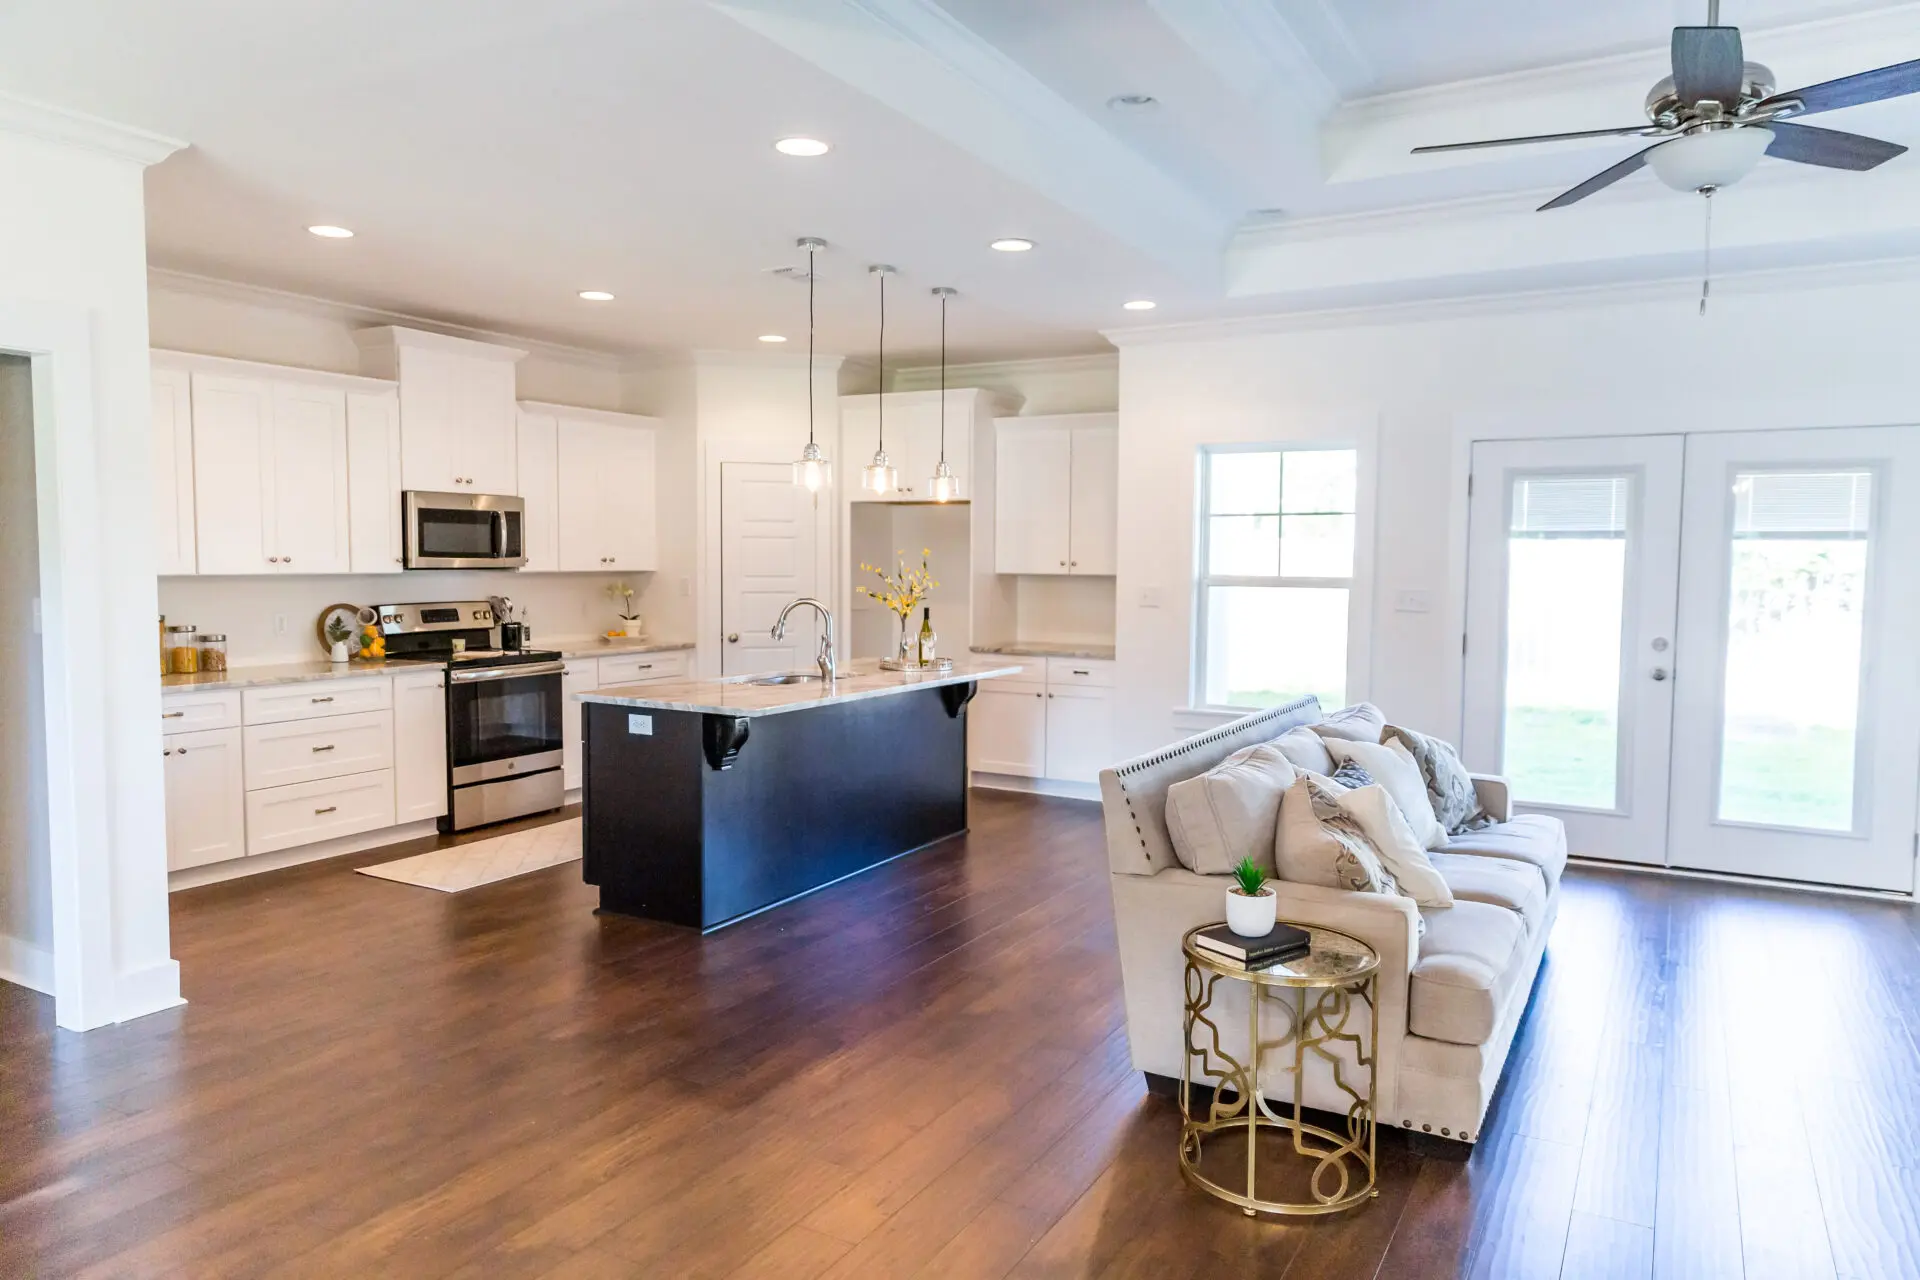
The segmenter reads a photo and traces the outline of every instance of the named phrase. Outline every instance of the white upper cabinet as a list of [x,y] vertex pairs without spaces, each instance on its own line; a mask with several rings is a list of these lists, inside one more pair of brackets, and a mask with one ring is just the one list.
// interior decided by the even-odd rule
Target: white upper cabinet
[[994,571],[1002,574],[1115,575],[1117,566],[1117,422],[1113,414],[1000,419],[995,424],[994,472],[995,528]]
[[[898,473],[898,488],[891,494],[877,495],[860,487],[860,473],[874,455],[881,425],[878,395],[843,396],[841,403],[842,472],[838,485],[851,502],[924,500],[929,497],[928,484],[941,457],[941,397],[937,391],[889,393],[885,398],[885,448]],[[971,388],[946,392],[945,457],[960,481],[963,500],[972,496],[973,473],[971,442],[981,393]]]
[[564,571],[620,572],[651,571],[657,564],[656,420],[632,416],[556,408],[558,567]]
[[152,371],[151,419],[153,451],[152,463],[157,573],[163,575],[193,574],[196,570],[191,399],[189,371],[179,368],[155,367]]
[[401,462],[398,394],[391,390],[347,392],[345,400],[348,450],[349,500],[349,554],[351,571],[356,574],[398,573],[404,569]]
[[197,373],[191,378],[194,409],[194,450],[195,524],[200,574],[257,574],[275,571],[279,564],[278,552],[268,550],[266,496],[271,484],[272,408],[271,384],[264,379]]
[[524,572],[554,572],[560,568],[558,549],[558,449],[557,422],[553,414],[520,411],[517,432],[517,466],[520,495],[524,503],[523,530]]
[[265,510],[270,563],[277,552],[279,571],[305,574],[350,571],[349,486],[345,393],[339,389],[277,382],[272,387],[272,425]]
[[401,416],[402,474],[405,488],[441,492],[518,494],[515,389],[515,365],[525,351],[396,327],[384,327],[356,332],[366,373],[398,380]]

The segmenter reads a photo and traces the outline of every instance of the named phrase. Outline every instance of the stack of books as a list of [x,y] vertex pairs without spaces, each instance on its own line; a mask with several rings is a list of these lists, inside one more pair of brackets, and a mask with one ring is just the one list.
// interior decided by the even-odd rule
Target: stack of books
[[1193,936],[1196,947],[1210,956],[1232,965],[1248,969],[1258,969],[1300,958],[1311,952],[1310,935],[1306,930],[1280,922],[1264,937],[1248,938],[1232,932],[1224,922],[1201,930]]

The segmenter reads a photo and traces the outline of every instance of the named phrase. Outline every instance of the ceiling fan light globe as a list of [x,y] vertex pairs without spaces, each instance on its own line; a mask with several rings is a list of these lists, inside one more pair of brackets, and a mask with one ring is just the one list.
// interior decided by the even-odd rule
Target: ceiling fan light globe
[[1773,140],[1773,132],[1761,126],[1742,126],[1731,128],[1705,130],[1674,139],[1656,147],[1647,156],[1647,162],[1661,182],[1675,190],[1692,192],[1732,185],[1752,171]]

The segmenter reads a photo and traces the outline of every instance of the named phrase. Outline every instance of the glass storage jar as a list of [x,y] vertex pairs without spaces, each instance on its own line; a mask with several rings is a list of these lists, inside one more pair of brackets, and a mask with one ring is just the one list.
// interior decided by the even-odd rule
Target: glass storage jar
[[208,633],[200,637],[198,660],[200,673],[216,672],[223,673],[228,670],[227,639],[224,634]]
[[197,638],[197,627],[189,625],[179,625],[168,628],[169,663],[172,675],[193,674],[199,672],[199,654]]

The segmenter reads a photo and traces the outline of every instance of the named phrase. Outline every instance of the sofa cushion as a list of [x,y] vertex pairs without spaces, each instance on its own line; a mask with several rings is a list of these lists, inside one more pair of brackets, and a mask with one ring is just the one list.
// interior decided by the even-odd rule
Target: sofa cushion
[[1307,727],[1302,726],[1291,729],[1273,740],[1275,745],[1297,769],[1326,776],[1334,773],[1336,765],[1320,736]]
[[1493,821],[1482,805],[1471,776],[1452,745],[1442,740],[1400,726],[1388,725],[1383,732],[1383,741],[1403,744],[1415,761],[1425,782],[1434,813],[1441,826],[1450,833],[1479,828]]
[[1505,822],[1450,837],[1444,847],[1446,852],[1512,859],[1529,863],[1539,869],[1550,890],[1557,888],[1568,856],[1565,828],[1559,819],[1547,815],[1520,814]]
[[1327,747],[1337,761],[1357,763],[1391,796],[1415,838],[1424,849],[1440,848],[1447,842],[1447,832],[1436,817],[1419,767],[1406,747],[1399,742],[1384,744],[1328,739]]
[[1312,726],[1313,730],[1324,738],[1379,744],[1385,726],[1384,715],[1375,704],[1363,702],[1328,713],[1322,720]]
[[1394,800],[1383,786],[1376,784],[1352,788],[1336,796],[1337,807],[1356,822],[1374,851],[1403,891],[1423,907],[1446,907],[1454,901],[1447,884],[1428,860],[1427,852],[1412,832]]
[[1354,818],[1340,810],[1337,799],[1343,790],[1317,774],[1300,773],[1282,799],[1274,850],[1277,878],[1286,882],[1362,892],[1396,894],[1401,890]]
[[1295,769],[1273,744],[1260,744],[1239,750],[1199,776],[1173,784],[1167,789],[1166,820],[1175,852],[1182,866],[1199,874],[1229,875],[1244,857],[1267,871],[1274,865],[1276,828],[1282,796],[1295,779]]
[[1456,901],[1453,907],[1423,911],[1428,925],[1409,981],[1409,1031],[1418,1036],[1461,1044],[1481,1044],[1493,1035],[1501,1012],[1527,965],[1527,932],[1519,916],[1503,907],[1476,901]]
[[1547,891],[1542,872],[1536,867],[1520,860],[1436,851],[1426,855],[1431,864],[1448,886],[1454,899],[1486,903],[1508,909],[1520,916],[1528,934],[1532,935],[1547,918]]

